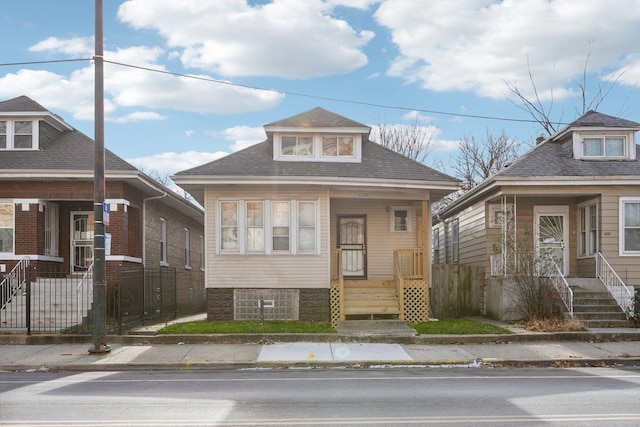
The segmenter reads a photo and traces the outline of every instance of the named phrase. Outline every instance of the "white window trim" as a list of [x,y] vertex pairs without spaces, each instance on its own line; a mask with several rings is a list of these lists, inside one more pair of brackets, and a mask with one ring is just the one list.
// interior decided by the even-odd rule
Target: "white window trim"
[[[593,199],[577,205],[577,222],[576,222],[578,230],[577,246],[577,259],[583,259],[593,258],[595,257],[599,247],[599,221],[600,209],[598,199]],[[595,205],[596,211],[596,239],[595,248],[589,248],[589,234],[591,227],[589,213],[589,207]],[[584,208],[585,210],[585,225],[587,229],[585,230],[587,243],[587,255],[581,255],[581,247],[580,234],[583,230],[581,231],[580,210]],[[593,250],[593,253],[589,254],[589,250]]]
[[619,256],[640,256],[640,251],[625,251],[624,246],[624,207],[625,203],[640,203],[640,197],[620,197],[619,200],[619,250]]
[[[273,157],[275,161],[316,162],[351,163],[360,163],[362,158],[362,138],[361,134],[333,132],[322,133],[310,132],[276,132],[273,136]],[[322,156],[322,136],[345,136],[354,138],[354,156]],[[282,136],[311,136],[313,143],[313,156],[308,156],[284,155],[281,152]]]
[[205,241],[205,239],[203,235],[199,235],[200,241],[200,258],[201,256],[200,269],[201,271],[205,271],[206,263]]
[[[0,121],[5,121],[7,124],[6,136],[7,142],[6,141],[7,147],[5,148],[0,148],[0,151],[34,151],[39,150],[39,120],[31,120],[27,118],[10,119],[0,118]],[[14,138],[15,134],[14,127],[14,123],[17,121],[24,121],[26,122],[31,121],[32,125],[32,141],[31,148],[14,148]]]
[[245,200],[243,202],[244,210],[243,215],[246,217],[248,211],[247,207],[248,203],[262,203],[262,213],[263,219],[262,223],[263,233],[263,250],[248,250],[248,235],[247,231],[249,226],[245,219],[246,226],[243,229],[244,238],[243,239],[247,253],[251,253],[258,254],[265,253],[267,249],[267,243],[265,238],[266,234],[266,222],[267,220],[266,205],[265,201],[261,200]]
[[[321,255],[321,218],[320,203],[318,199],[308,200],[285,200],[281,199],[277,200],[263,199],[219,199],[217,203],[216,222],[216,253],[220,255],[273,255],[277,256],[286,255]],[[248,251],[246,244],[247,233],[246,230],[246,202],[250,202],[259,201],[264,203],[264,238],[265,246],[264,251]],[[300,251],[298,248],[298,204],[301,202],[311,202],[315,204],[316,219],[316,239],[314,251]],[[284,202],[289,203],[289,250],[273,250],[273,225],[272,221],[273,207],[273,203]],[[222,250],[221,225],[222,203],[230,203],[236,203],[238,219],[238,240],[239,242],[237,250]]]
[[[390,231],[394,233],[408,233],[413,231],[413,210],[408,206],[393,206],[389,208],[390,212]],[[407,225],[407,230],[395,230],[395,215],[396,211],[403,211],[403,210],[407,212],[407,219],[406,217]]]
[[168,252],[167,245],[168,247],[167,236],[167,222],[165,218],[160,218],[160,225],[161,223],[160,232],[161,233],[160,240],[161,245],[160,262],[160,266],[167,266],[169,265],[167,257]]
[[[636,160],[636,154],[634,132],[623,132],[609,133],[603,130],[601,130],[593,133],[577,131],[573,133],[573,144],[574,158],[595,161],[624,160]],[[583,146],[584,148],[583,141],[586,138],[601,138],[605,140],[608,138],[622,138],[624,142],[623,144],[624,152],[624,156],[588,156],[584,155]]]

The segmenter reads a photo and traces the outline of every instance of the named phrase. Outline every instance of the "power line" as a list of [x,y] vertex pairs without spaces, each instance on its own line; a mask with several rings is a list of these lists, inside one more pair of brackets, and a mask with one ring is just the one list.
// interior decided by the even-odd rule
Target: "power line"
[[[415,111],[423,113],[459,117],[488,120],[525,123],[538,123],[538,121],[531,119],[523,119],[459,113],[419,108],[383,104],[339,98],[327,97],[298,92],[267,88],[243,84],[217,79],[192,75],[153,68],[123,63],[104,59],[103,62],[124,67],[189,79],[204,81],[236,87],[271,92],[293,96],[303,97],[328,101],[345,103],[387,109],[406,111]],[[77,59],[5,63],[0,63],[1,66],[31,65],[57,63],[72,62],[90,61],[94,58],[81,58]],[[558,125],[567,124],[560,122],[553,122]]]

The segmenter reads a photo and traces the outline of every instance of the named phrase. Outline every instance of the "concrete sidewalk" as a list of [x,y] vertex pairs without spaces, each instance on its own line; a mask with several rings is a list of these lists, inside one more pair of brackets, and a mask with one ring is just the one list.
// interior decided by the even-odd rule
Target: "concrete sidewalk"
[[[508,335],[425,335],[419,336],[387,335],[374,328],[373,333],[365,334],[344,330],[334,334],[252,334],[230,335],[156,335],[156,331],[167,324],[142,327],[126,336],[108,336],[111,352],[102,355],[89,354],[88,349],[92,347],[90,336],[68,335],[0,335],[0,371],[44,370],[94,371],[149,370],[274,368],[331,367],[426,366],[593,366],[618,364],[640,366],[640,329],[627,328],[615,329],[593,329],[582,332],[544,333],[532,332],[506,324],[499,324],[513,332]],[[183,322],[202,319],[204,315],[178,319],[173,322]]]
[[603,342],[599,343],[574,341],[556,342],[540,341],[523,343],[450,344],[413,344],[338,342],[297,342],[266,344],[185,344],[181,343],[152,345],[140,344],[112,344],[110,353],[100,355],[88,354],[89,344],[9,345],[0,345],[0,371],[44,370],[90,371],[213,369],[320,367],[429,366],[557,366],[640,365],[640,341]]

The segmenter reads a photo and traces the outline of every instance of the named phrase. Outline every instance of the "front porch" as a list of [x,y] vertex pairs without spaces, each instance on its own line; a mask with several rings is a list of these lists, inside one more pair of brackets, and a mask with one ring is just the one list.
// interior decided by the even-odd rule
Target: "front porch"
[[394,277],[387,280],[345,280],[343,266],[343,252],[340,248],[332,250],[331,263],[331,285],[330,289],[331,311],[331,322],[334,327],[342,320],[351,319],[376,319],[383,318],[404,320],[410,322],[426,321],[429,317],[429,292],[422,248],[411,248],[409,249],[394,249],[393,254],[393,273]]

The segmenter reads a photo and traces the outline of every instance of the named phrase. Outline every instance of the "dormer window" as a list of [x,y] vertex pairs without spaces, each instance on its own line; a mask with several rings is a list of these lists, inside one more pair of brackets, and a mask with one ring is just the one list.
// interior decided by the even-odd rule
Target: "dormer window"
[[573,134],[573,144],[574,158],[589,161],[613,161],[635,160],[636,154],[634,132],[630,131],[601,129],[597,131],[590,130],[586,131],[582,130],[576,130]]
[[355,152],[354,146],[355,144],[354,136],[322,136],[322,157],[353,157]]
[[617,136],[615,137],[593,137],[583,138],[583,153],[584,157],[619,157],[617,158],[625,157],[625,138]]
[[37,149],[37,126],[34,125],[38,122],[31,120],[0,120],[0,150],[28,150]]
[[295,136],[283,135],[281,139],[281,154],[284,156],[290,156],[313,157],[314,152],[313,147],[313,136]]
[[297,161],[330,162],[356,163],[361,161],[362,151],[362,138],[361,134],[308,132],[292,133],[282,133],[276,132],[273,136],[273,150],[274,160],[279,161]]

